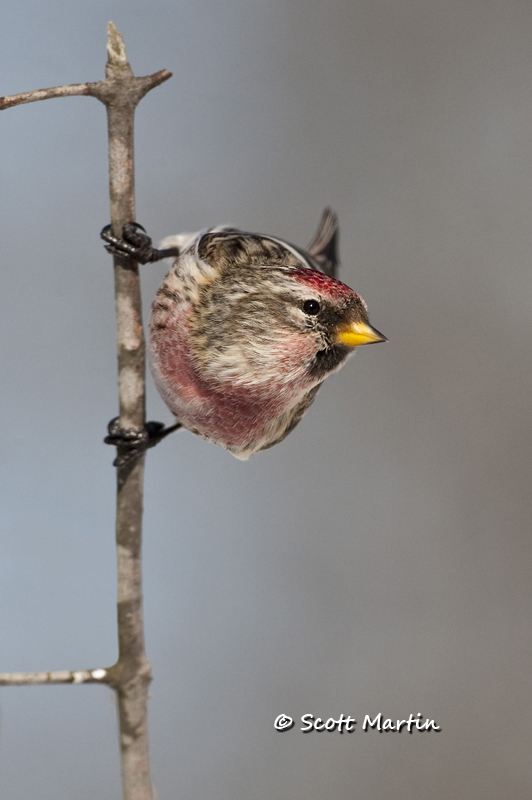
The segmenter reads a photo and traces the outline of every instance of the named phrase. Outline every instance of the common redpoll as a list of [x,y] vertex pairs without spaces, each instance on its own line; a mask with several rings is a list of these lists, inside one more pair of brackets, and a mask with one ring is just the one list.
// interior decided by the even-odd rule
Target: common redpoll
[[[315,238],[306,251],[274,237],[224,227],[166,238],[162,246],[170,249],[156,250],[147,236],[138,232],[138,224],[125,225],[122,241],[114,238],[107,227],[102,233],[111,253],[130,255],[142,263],[177,255],[153,302],[150,323],[150,367],[159,392],[181,426],[227,449],[240,460],[279,443],[295,428],[315,398],[320,385],[329,374],[338,370],[360,345],[387,340],[369,324],[366,304],[358,294],[336,279],[338,226],[336,216],[326,209]],[[148,423],[144,448],[167,433]],[[110,443],[119,444],[111,429]]]

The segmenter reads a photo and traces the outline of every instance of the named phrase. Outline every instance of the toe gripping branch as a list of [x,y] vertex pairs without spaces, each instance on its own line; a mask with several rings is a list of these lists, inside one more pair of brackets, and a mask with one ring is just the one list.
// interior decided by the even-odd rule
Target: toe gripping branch
[[148,449],[155,446],[166,436],[182,427],[180,422],[166,428],[163,423],[153,421],[147,422],[144,428],[140,431],[121,428],[119,424],[119,418],[115,417],[108,423],[108,434],[104,439],[104,443],[117,446],[117,456],[113,462],[113,466],[122,467],[134,461]]
[[[135,222],[130,222],[123,227],[121,240],[114,236],[111,231],[111,225],[104,226],[100,234],[101,238],[108,243],[105,248],[109,253],[115,256],[129,257],[140,263],[144,264],[154,262],[165,258],[179,255],[179,250],[175,247],[162,250],[158,250],[152,246],[152,239],[147,235],[143,226]],[[139,234],[139,229],[145,232]]]

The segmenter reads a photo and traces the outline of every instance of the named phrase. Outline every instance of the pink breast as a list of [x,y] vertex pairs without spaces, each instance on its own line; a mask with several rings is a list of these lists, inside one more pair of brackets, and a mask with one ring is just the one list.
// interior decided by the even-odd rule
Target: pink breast
[[295,402],[287,393],[281,394],[272,386],[266,394],[264,389],[253,390],[248,387],[214,386],[202,379],[195,367],[188,343],[190,318],[192,313],[191,306],[179,306],[179,316],[172,314],[167,317],[164,328],[157,328],[154,324],[150,325],[150,349],[152,374],[161,395],[172,412],[185,427],[208,439],[231,449],[243,448],[263,437],[270,428],[272,420]]

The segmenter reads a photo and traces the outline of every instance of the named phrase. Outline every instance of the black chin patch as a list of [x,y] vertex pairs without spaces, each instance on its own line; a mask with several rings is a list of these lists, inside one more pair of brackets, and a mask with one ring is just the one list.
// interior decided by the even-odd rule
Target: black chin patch
[[319,351],[314,358],[310,365],[309,372],[313,377],[326,377],[327,374],[333,371],[343,363],[348,356],[351,349],[347,345],[337,344],[326,349]]

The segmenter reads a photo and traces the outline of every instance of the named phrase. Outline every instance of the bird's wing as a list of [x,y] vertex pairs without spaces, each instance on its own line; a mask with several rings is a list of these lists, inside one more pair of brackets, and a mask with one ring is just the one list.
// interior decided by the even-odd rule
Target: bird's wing
[[311,244],[306,248],[306,252],[317,262],[321,270],[327,275],[334,278],[337,277],[339,262],[337,251],[338,246],[339,228],[337,215],[331,209],[326,208],[323,213],[317,232]]

